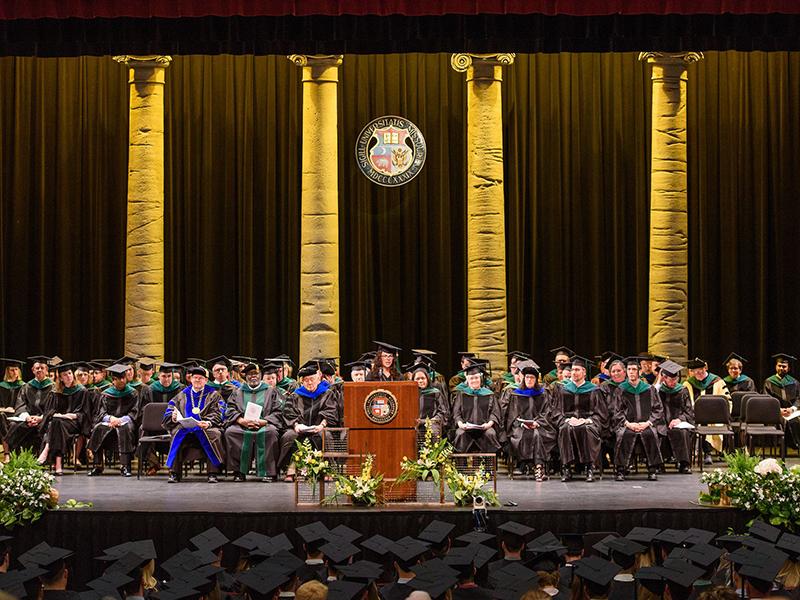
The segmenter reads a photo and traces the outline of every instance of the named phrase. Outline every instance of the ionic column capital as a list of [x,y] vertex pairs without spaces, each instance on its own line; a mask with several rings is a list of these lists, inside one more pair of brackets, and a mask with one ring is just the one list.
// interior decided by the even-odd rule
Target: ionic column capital
[[172,63],[172,57],[165,55],[149,55],[145,56],[125,55],[113,56],[113,60],[128,67],[130,76],[129,84],[140,83],[153,83],[164,84],[165,80],[164,70]]
[[303,68],[303,72],[302,81],[305,83],[309,82],[316,83],[334,83],[338,82],[338,67],[342,64],[343,55],[309,55],[293,54],[286,57],[297,66]]
[[697,62],[704,58],[703,52],[679,52],[675,53],[661,52],[641,52],[639,55],[639,60],[653,65],[652,80],[677,79],[685,79],[686,69],[689,64]]
[[451,66],[455,71],[467,73],[467,82],[474,80],[490,82],[497,81],[502,81],[502,67],[513,64],[515,57],[515,53],[498,53],[484,54],[462,53],[455,53],[451,55]]

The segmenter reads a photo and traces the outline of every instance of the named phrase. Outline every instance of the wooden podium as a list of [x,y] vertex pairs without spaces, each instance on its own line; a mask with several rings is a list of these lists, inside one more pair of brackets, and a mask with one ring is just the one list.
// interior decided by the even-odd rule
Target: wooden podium
[[[348,430],[348,445],[350,454],[371,454],[375,455],[374,470],[383,473],[387,479],[395,479],[401,471],[400,464],[403,457],[416,458],[416,422],[419,414],[418,385],[412,381],[401,382],[344,382],[344,422]],[[375,422],[382,420],[381,411],[389,394],[396,399],[396,414],[386,422]],[[371,394],[374,400],[374,414],[368,416],[364,403]],[[380,390],[387,391],[387,395],[381,394]]]

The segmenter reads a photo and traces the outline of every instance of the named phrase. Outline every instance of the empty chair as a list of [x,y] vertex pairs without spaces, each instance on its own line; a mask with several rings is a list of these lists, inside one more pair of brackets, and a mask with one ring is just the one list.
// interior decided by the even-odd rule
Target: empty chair
[[168,450],[171,440],[171,436],[167,433],[162,424],[162,420],[168,403],[152,402],[144,406],[137,451],[138,458],[137,479],[140,477],[144,463],[147,457],[147,451],[154,446],[162,445],[164,450]]
[[719,395],[703,395],[698,398],[694,405],[695,421],[695,433],[697,437],[698,462],[702,473],[703,467],[703,458],[702,443],[704,436],[711,435],[718,435],[723,437],[723,445],[726,440],[732,440],[734,435],[731,425],[731,418],[727,397]]
[[781,458],[785,458],[785,440],[784,423],[780,409],[780,403],[777,399],[767,395],[750,396],[747,401],[747,408],[743,428],[746,445],[750,452],[754,451],[756,438],[765,438],[770,440],[770,445],[773,449],[776,443],[780,443]]

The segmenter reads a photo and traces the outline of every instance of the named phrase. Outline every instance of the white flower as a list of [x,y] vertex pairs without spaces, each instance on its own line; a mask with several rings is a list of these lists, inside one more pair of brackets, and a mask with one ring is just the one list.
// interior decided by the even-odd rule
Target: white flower
[[769,458],[765,459],[758,463],[754,469],[755,472],[763,476],[772,473],[782,473],[782,468],[776,459]]

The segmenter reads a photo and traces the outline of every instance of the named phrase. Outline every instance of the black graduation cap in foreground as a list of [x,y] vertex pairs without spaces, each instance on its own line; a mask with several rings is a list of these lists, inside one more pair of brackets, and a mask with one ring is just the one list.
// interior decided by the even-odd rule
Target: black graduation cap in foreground
[[455,527],[454,524],[438,520],[435,520],[430,523],[418,534],[417,538],[421,540],[429,542],[433,544],[442,544],[447,540],[450,534]]
[[113,377],[120,378],[125,377],[129,367],[118,363],[107,367],[106,371]]
[[0,590],[22,600],[28,596],[25,584],[31,582],[47,572],[46,570],[38,566],[32,566],[27,568],[0,574]]
[[463,542],[467,544],[471,544],[476,543],[481,544],[495,539],[495,536],[481,531],[471,531],[456,538],[455,537],[456,541]]
[[597,556],[588,556],[574,563],[575,569],[575,575],[588,582],[597,586],[606,587],[614,577],[622,568],[612,563]]
[[153,559],[157,558],[156,550],[152,539],[139,540],[127,542],[107,548],[103,550],[103,555],[96,557],[97,560],[111,561],[116,560],[127,554],[134,554],[145,560]]
[[328,589],[327,600],[353,600],[365,589],[366,585],[365,583],[359,582],[337,580],[328,583]]
[[798,359],[791,355],[783,353],[778,353],[771,356],[775,359],[776,363],[785,363],[790,364]]
[[760,519],[755,519],[751,525],[748,531],[750,535],[767,541],[773,544],[777,542],[782,532],[779,528],[770,525]]
[[343,539],[340,540],[330,541],[320,547],[320,551],[334,564],[339,564],[344,563],[352,557],[360,552],[359,548],[351,543]]
[[660,569],[661,574],[669,583],[673,583],[684,588],[690,588],[696,580],[704,575],[704,570],[682,559],[673,559],[667,558],[662,565]]
[[220,530],[215,527],[213,527],[193,537],[188,540],[199,550],[210,550],[212,551],[220,548],[230,541]]
[[13,367],[22,368],[24,365],[24,361],[15,359],[7,358],[0,358],[0,365],[4,368],[9,367]]
[[383,567],[381,564],[366,560],[360,560],[348,565],[337,566],[337,570],[341,576],[348,580],[362,581],[367,583],[378,579],[383,575]]
[[376,345],[377,349],[388,353],[397,355],[403,349],[401,348],[389,343],[373,340],[373,343]]
[[391,553],[392,547],[395,543],[393,541],[379,534],[377,534],[359,543],[364,548],[371,551],[380,556],[385,556]]
[[644,527],[633,527],[625,537],[643,544],[651,544],[656,536],[661,533],[661,529]]

